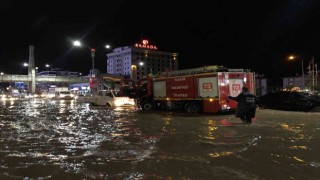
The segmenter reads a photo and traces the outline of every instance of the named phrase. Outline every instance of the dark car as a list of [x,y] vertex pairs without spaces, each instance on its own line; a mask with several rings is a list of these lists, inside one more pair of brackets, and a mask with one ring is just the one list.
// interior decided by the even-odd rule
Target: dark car
[[298,92],[282,91],[280,92],[276,92],[264,95],[259,97],[258,100],[259,98],[260,107],[264,108],[275,109],[293,111],[311,111],[320,112],[320,97],[315,95],[307,94],[308,93]]

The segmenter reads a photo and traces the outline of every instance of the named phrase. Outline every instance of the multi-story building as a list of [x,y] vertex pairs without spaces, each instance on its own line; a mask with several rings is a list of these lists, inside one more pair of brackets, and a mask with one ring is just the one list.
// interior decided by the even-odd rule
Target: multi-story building
[[294,87],[298,87],[302,90],[305,89],[305,85],[304,78],[300,76],[295,76],[297,77],[284,77],[283,80],[283,89],[289,89],[287,88],[291,86]]
[[178,54],[170,52],[159,51],[157,46],[153,45],[149,45],[148,40],[142,40],[141,44],[137,43],[132,46],[121,47],[113,49],[112,53],[107,54],[107,73],[109,74],[122,75],[130,77],[134,81],[141,79],[145,77],[149,74],[159,74],[163,72],[169,71],[178,70]]

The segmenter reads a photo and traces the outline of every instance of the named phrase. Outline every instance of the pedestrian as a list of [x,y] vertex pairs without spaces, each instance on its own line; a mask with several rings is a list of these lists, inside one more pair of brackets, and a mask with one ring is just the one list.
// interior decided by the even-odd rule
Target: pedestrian
[[242,87],[242,92],[237,96],[236,97],[228,96],[228,99],[234,100],[238,103],[237,106],[236,113],[236,117],[240,118],[244,123],[248,123],[249,125],[252,121],[252,117],[253,119],[255,117],[257,101],[258,101],[257,97],[253,94],[251,93],[247,87]]

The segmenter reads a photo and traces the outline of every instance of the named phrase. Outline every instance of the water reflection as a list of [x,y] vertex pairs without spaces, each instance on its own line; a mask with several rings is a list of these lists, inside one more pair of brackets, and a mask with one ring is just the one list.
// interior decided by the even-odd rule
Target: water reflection
[[73,101],[58,101],[42,99],[32,99],[23,101],[5,102],[0,106],[0,125],[1,129],[0,146],[0,179],[14,178],[19,179],[291,179],[314,179],[319,178],[320,159],[316,156],[318,152],[319,123],[311,118],[303,123],[299,120],[299,114],[295,114],[298,120],[283,118],[281,113],[264,111],[258,113],[259,117],[255,121],[253,125],[243,125],[225,126],[219,122],[223,119],[236,122],[232,115],[209,115],[197,116],[168,112],[143,112],[132,109],[124,109],[110,110],[103,107],[80,104]]

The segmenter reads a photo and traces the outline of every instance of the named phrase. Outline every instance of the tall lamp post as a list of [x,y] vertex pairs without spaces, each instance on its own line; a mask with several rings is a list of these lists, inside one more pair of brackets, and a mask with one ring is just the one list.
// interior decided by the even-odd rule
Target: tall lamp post
[[[96,48],[93,48],[87,45],[83,44],[79,41],[74,41],[73,44],[74,46],[78,46],[79,47],[83,45],[89,49],[91,53],[92,66],[92,70],[91,75],[93,77],[95,77],[94,70],[94,63],[96,50],[100,47]],[[110,45],[106,45],[104,46],[106,49],[110,49]]]
[[20,74],[23,74],[24,72],[24,68],[28,67],[29,65],[29,64],[25,62],[22,64],[22,68],[20,70]]
[[303,84],[303,88],[305,88],[305,84],[304,71],[304,67],[303,63],[304,65],[303,60],[304,62],[303,58],[299,57],[297,57],[292,55],[287,58],[290,60],[301,59],[301,66],[302,74]]

